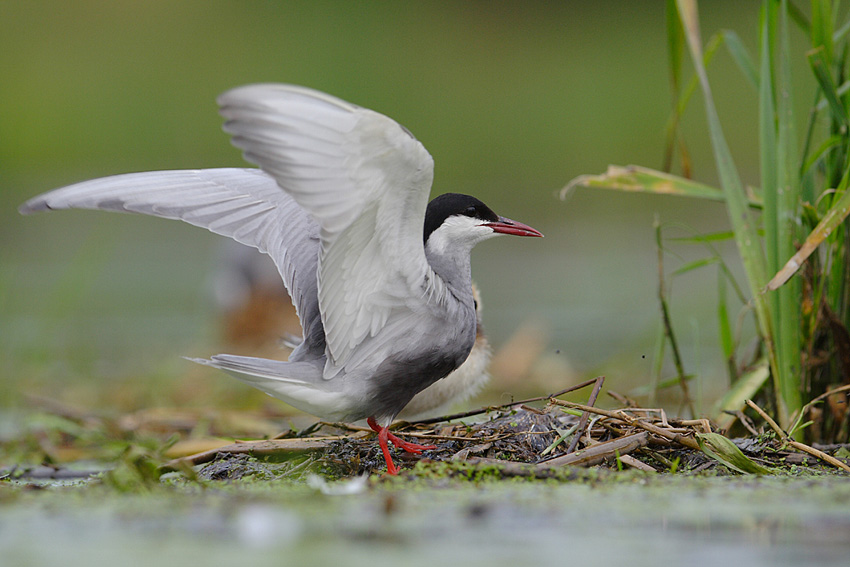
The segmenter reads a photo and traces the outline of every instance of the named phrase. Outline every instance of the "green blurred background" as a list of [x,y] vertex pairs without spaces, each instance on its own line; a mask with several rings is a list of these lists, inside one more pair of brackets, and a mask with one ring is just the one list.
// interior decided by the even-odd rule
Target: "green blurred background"
[[[35,393],[93,406],[133,407],[159,404],[264,403],[265,398],[220,373],[194,367],[179,356],[209,356],[219,348],[217,319],[207,289],[220,238],[174,221],[85,211],[21,217],[15,208],[29,196],[76,181],[130,171],[244,165],[222,130],[214,98],[229,87],[252,82],[290,82],[317,88],[391,116],[413,131],[437,161],[434,194],[455,190],[477,195],[499,212],[544,231],[545,240],[499,239],[480,246],[474,254],[474,274],[484,294],[486,328],[498,349],[523,325],[533,325],[540,356],[525,382],[494,382],[489,398],[556,387],[605,372],[610,388],[625,392],[648,381],[659,327],[653,217],[710,232],[727,227],[721,205],[581,189],[562,202],[557,191],[576,175],[602,172],[609,163],[661,166],[670,99],[663,1],[525,2],[124,1],[26,2],[0,0],[0,354],[4,360],[1,393],[6,403],[19,404],[21,393]],[[727,385],[714,325],[715,270],[711,268],[676,279],[671,300],[688,371],[701,374],[698,391],[704,406]],[[744,182],[757,181],[756,97],[724,50],[709,67],[717,104]],[[735,29],[753,53],[760,3],[715,0],[702,5],[704,38],[721,27]],[[684,120],[695,178],[713,184],[715,173],[704,127],[702,100],[696,96]],[[703,254],[698,248],[677,246],[681,260],[668,255],[668,270]]]

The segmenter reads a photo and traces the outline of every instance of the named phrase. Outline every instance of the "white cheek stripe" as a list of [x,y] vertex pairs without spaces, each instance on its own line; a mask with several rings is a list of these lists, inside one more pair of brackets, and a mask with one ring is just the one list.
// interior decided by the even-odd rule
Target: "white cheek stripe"
[[448,218],[435,230],[430,235],[428,241],[428,248],[431,253],[443,255],[451,252],[453,248],[471,250],[479,242],[497,234],[492,228],[483,225],[481,220],[461,215],[455,215]]

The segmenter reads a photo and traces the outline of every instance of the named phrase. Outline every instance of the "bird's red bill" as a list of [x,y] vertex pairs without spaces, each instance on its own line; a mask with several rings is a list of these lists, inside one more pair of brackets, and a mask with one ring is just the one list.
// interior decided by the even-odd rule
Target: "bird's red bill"
[[499,217],[499,221],[487,223],[484,225],[492,228],[495,232],[510,235],[534,237],[543,237],[544,235],[537,230],[523,223],[509,219],[505,217]]

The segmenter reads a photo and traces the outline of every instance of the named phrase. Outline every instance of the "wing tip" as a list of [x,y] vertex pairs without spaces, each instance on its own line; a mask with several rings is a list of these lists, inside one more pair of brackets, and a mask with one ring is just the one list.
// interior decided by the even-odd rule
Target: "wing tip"
[[200,358],[191,357],[187,356],[183,356],[182,358],[189,361],[207,366],[215,366],[212,360]]
[[29,215],[41,212],[53,210],[49,205],[46,199],[40,196],[31,199],[22,204],[18,208],[18,212],[23,215]]

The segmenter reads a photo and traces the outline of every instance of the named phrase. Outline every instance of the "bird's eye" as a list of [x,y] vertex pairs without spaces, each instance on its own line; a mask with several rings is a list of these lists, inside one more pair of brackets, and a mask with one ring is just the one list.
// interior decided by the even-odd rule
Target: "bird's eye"
[[462,213],[466,216],[474,217],[477,216],[477,208],[474,206],[470,206]]

